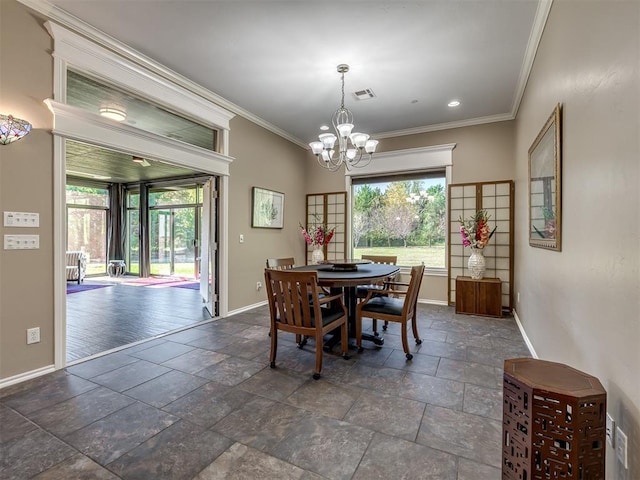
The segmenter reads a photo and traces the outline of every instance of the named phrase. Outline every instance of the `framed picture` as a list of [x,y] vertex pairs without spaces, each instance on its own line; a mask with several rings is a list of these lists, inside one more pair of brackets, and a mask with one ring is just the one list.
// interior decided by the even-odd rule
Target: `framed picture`
[[259,187],[253,187],[252,192],[252,227],[259,228],[283,228],[284,210],[284,194]]
[[530,246],[559,251],[561,250],[561,172],[561,105],[558,104],[538,135],[529,150],[529,242]]

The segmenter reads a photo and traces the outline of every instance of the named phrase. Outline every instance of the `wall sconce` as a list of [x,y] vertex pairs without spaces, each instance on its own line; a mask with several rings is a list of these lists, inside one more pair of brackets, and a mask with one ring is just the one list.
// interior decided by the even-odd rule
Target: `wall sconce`
[[0,115],[0,144],[5,145],[18,140],[25,136],[31,131],[32,125],[28,122],[24,120],[16,118],[11,115]]

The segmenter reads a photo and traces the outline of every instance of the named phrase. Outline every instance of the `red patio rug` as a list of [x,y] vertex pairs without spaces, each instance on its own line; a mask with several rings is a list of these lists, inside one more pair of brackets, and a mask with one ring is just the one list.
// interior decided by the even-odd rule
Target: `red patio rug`
[[155,287],[164,287],[175,286],[194,282],[193,278],[177,276],[171,277],[156,277],[138,278],[134,278],[121,282],[122,285],[138,286]]

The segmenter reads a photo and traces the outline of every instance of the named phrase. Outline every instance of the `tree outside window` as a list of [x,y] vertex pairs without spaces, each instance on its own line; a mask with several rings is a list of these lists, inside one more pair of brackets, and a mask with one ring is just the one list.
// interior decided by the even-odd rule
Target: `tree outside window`
[[445,268],[446,209],[445,179],[444,175],[435,177],[429,176],[409,180],[358,182],[353,185],[352,242],[355,259],[364,254],[397,255],[399,265],[408,266],[424,262],[428,268]]

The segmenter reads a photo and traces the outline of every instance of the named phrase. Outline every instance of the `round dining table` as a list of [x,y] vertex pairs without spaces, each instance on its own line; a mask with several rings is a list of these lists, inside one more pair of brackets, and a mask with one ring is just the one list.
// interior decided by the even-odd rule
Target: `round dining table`
[[[367,260],[335,260],[333,261],[326,261],[322,264],[293,267],[297,271],[316,271],[318,275],[318,285],[329,288],[333,291],[338,290],[343,291],[345,304],[348,312],[348,329],[350,338],[355,338],[357,291],[357,286],[375,284],[398,273],[400,268],[395,265],[371,263]],[[363,333],[362,338],[373,342],[377,345],[382,345],[385,340],[381,337]],[[325,344],[325,349],[331,349],[339,340],[339,335],[336,335]]]

